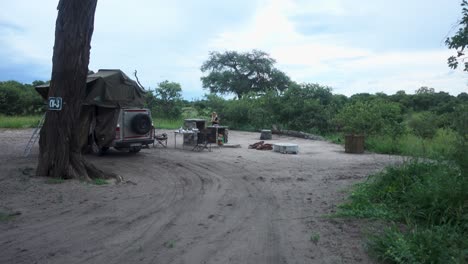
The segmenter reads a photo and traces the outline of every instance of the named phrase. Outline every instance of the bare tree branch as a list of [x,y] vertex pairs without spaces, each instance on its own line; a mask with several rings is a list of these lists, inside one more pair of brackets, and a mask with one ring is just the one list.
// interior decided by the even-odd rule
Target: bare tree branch
[[138,84],[142,89],[146,90],[144,87],[139,81],[137,74],[137,70],[135,70],[134,73],[134,75]]

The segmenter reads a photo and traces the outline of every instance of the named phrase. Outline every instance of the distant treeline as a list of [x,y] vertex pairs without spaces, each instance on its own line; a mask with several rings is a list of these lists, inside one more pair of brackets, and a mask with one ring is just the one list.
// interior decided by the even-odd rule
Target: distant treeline
[[38,93],[34,90],[34,86],[45,84],[45,82],[41,81],[35,81],[31,84],[26,84],[20,83],[16,81],[5,81],[0,83],[0,114],[9,116],[16,115],[37,115],[42,113],[45,109],[45,104],[43,100]]
[[[293,84],[285,91],[280,93],[273,91],[261,94],[257,93],[246,94],[240,99],[225,99],[215,94],[208,94],[204,98],[190,102],[182,99],[180,94],[182,90],[179,83],[164,81],[147,94],[147,106],[152,109],[155,117],[172,119],[198,117],[208,117],[213,110],[219,113],[222,123],[234,129],[251,130],[270,128],[274,125],[279,128],[323,134],[338,132],[348,132],[369,134],[386,134],[397,135],[404,132],[404,128],[417,123],[418,119],[424,119],[432,124],[436,128],[455,128],[461,116],[465,116],[468,103],[468,94],[464,93],[454,96],[444,92],[435,92],[434,88],[422,87],[416,90],[414,94],[408,94],[404,91],[399,91],[392,95],[381,93],[374,94],[364,93],[356,94],[350,97],[338,94],[333,94],[331,88],[317,84]],[[45,83],[41,81],[36,81],[31,84],[23,84],[16,81],[0,82],[0,114],[7,115],[30,115],[39,114],[44,111],[44,102],[33,87]]]
[[390,132],[384,130],[395,129],[387,127],[390,123],[397,125],[410,120],[412,116],[422,113],[426,116],[431,115],[432,120],[437,127],[455,127],[454,119],[458,118],[460,111],[465,111],[462,106],[468,104],[468,94],[464,93],[454,96],[444,92],[435,92],[433,88],[422,87],[416,90],[415,94],[408,94],[400,90],[396,94],[390,95],[383,93],[372,94],[364,93],[356,94],[350,97],[338,94],[333,94],[331,88],[317,84],[298,84],[290,87],[284,93],[280,94],[273,92],[260,95],[254,94],[238,99],[227,100],[212,94],[208,95],[203,99],[190,103],[200,113],[206,113],[210,111],[215,111],[219,113],[223,123],[237,129],[254,130],[269,128],[273,125],[286,129],[306,131],[320,134],[348,130],[348,132],[355,132],[368,134]]

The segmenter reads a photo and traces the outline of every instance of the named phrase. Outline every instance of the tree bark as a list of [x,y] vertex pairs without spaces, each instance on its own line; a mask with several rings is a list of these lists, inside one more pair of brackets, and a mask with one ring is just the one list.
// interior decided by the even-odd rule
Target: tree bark
[[60,0],[57,8],[58,12],[56,23],[54,51],[52,60],[53,64],[51,80],[48,97],[62,97],[63,106],[61,111],[47,111],[45,122],[41,130],[39,144],[40,149],[39,160],[36,174],[40,176],[50,176],[56,178],[77,178],[87,180],[96,177],[110,177],[116,175],[108,175],[96,168],[82,157],[79,141],[80,132],[79,125],[82,101],[86,88],[86,83],[91,46],[90,45],[94,27],[94,18],[97,0]]

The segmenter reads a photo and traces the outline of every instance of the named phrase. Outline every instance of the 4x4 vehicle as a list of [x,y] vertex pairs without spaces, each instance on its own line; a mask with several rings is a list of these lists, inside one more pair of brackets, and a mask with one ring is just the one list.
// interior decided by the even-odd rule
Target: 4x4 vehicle
[[[154,142],[154,136],[153,127],[150,110],[142,107],[145,105],[144,89],[136,82],[119,70],[106,69],[102,69],[95,73],[90,72],[87,77],[85,94],[81,100],[82,106],[79,121],[79,143],[83,152],[88,152],[91,146],[92,152],[102,154],[111,147],[127,150],[131,152],[139,152],[143,146]],[[36,90],[46,101],[48,97],[49,84],[36,86]]]
[[[154,141],[154,129],[151,117],[151,113],[149,109],[145,108],[122,108],[114,110],[109,113],[101,110],[97,116],[94,128],[88,139],[88,145],[91,146],[93,152],[102,156],[111,146],[118,150],[127,150],[134,153],[139,152],[143,147],[153,143]],[[117,120],[114,119],[117,115]]]
[[116,149],[129,149],[130,152],[138,152],[141,150],[142,146],[150,144],[154,142],[154,133],[150,110],[143,108],[124,108],[120,110],[117,125],[115,131],[115,138],[112,143],[112,146]]

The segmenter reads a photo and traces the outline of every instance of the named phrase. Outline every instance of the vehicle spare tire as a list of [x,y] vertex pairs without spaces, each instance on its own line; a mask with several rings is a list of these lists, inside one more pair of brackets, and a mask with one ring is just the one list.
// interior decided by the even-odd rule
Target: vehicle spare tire
[[151,125],[151,120],[149,116],[149,115],[140,113],[134,116],[131,122],[131,127],[134,132],[138,134],[144,134],[148,133],[151,129],[152,123]]

